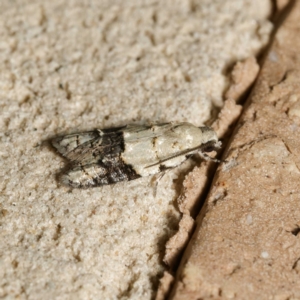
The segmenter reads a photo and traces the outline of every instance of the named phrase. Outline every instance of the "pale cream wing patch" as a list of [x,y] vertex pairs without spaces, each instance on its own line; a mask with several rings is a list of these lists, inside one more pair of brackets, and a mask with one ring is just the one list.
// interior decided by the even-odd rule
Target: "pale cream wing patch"
[[129,124],[126,127],[123,131],[124,131],[124,140],[127,142],[137,142],[140,140],[151,139],[156,137],[163,136],[166,132],[171,130],[174,126],[174,124],[172,123],[165,123],[163,124],[148,126]]
[[84,188],[95,185],[95,179],[99,177],[103,177],[107,174],[107,170],[101,166],[96,164],[91,164],[93,165],[89,165],[82,167],[76,167],[71,169],[67,172],[62,175],[61,178],[62,182],[67,185],[70,185],[74,187],[80,187]]

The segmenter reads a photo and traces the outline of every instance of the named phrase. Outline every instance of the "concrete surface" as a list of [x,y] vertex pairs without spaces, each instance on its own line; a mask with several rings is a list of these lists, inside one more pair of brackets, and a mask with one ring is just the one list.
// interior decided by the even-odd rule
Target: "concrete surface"
[[159,278],[166,269],[163,259],[166,241],[174,234],[181,216],[176,201],[184,176],[191,169],[193,162],[188,162],[181,168],[173,170],[161,179],[155,197],[153,179],[144,178],[131,182],[87,190],[71,189],[60,185],[56,178],[57,173],[65,166],[65,161],[43,142],[54,135],[90,129],[136,123],[175,121],[189,121],[198,125],[215,119],[216,113],[223,104],[223,96],[230,83],[230,69],[238,61],[259,53],[267,43],[272,27],[267,19],[271,12],[270,0],[191,1],[187,0],[167,1],[99,1],[61,0],[43,1],[1,0],[0,5],[0,153],[1,160],[0,177],[0,209],[1,213],[0,248],[0,297],[6,299],[148,299],[154,298]]

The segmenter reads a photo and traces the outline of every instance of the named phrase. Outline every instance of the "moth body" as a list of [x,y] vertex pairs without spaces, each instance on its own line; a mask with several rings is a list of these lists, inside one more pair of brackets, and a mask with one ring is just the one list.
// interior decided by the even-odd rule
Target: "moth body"
[[65,157],[70,161],[70,169],[65,173],[61,177],[63,183],[75,187],[81,187],[85,188],[90,187],[116,183],[116,182],[132,180],[137,178],[156,174],[170,168],[178,166],[190,156],[198,152],[204,158],[209,159],[206,153],[216,150],[221,146],[216,134],[209,126],[197,127],[189,123],[170,123],[158,124],[150,126],[132,125],[116,128],[106,129],[102,129],[59,137],[52,140],[52,145]]

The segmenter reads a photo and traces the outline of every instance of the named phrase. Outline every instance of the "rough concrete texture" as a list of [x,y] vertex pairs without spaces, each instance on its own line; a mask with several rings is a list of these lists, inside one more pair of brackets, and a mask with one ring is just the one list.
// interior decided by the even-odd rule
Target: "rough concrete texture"
[[1,0],[0,5],[0,148],[1,163],[0,198],[1,223],[0,238],[0,297],[10,299],[148,299],[153,297],[160,277],[166,268],[162,261],[166,240],[173,235],[181,217],[175,201],[181,186],[183,177],[190,168],[189,163],[168,173],[158,182],[156,197],[151,177],[125,183],[86,190],[72,189],[60,185],[55,176],[65,165],[65,161],[43,142],[54,135],[136,122],[188,121],[199,125],[213,117],[212,112],[223,105],[223,95],[230,82],[228,72],[235,62],[257,54],[267,44],[272,27],[267,18],[271,12],[270,0],[170,1],[101,1],[61,0],[43,1]]
[[[205,199],[206,194],[216,168],[216,164],[212,162],[201,162],[201,166],[196,166],[185,178],[182,185],[182,190],[180,195],[177,200],[179,210],[183,215],[179,225],[178,231],[166,242],[166,252],[164,258],[164,262],[175,270],[183,250],[186,246],[194,229],[196,215],[199,211],[201,204]],[[237,103],[242,96],[249,88],[253,83],[259,71],[259,67],[254,57],[250,57],[242,62],[238,62],[233,69],[231,74],[232,80],[230,87],[226,92],[224,104],[216,120],[212,125],[217,134],[225,143],[228,139],[228,135],[240,115],[243,107]]]
[[227,162],[219,166],[204,209],[197,219],[197,228],[183,258],[170,299],[273,299],[279,300],[300,299],[299,273],[300,269],[300,192],[299,188],[300,168],[300,86],[299,82],[300,70],[300,42],[299,35],[300,1],[295,1],[288,16],[276,34],[273,43],[266,56],[263,67],[246,107],[224,156]]

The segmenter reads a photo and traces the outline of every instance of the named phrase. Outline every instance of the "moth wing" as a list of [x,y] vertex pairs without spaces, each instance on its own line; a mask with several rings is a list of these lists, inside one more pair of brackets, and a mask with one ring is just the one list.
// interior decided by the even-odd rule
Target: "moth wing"
[[73,134],[57,137],[51,140],[52,145],[56,148],[59,153],[66,157],[67,157],[70,152],[79,146],[96,139],[99,137],[99,133],[96,131],[89,131],[85,132]]
[[137,142],[141,140],[157,137],[163,135],[167,131],[171,130],[174,125],[173,123],[165,123],[151,126],[135,125],[130,124],[126,126],[114,128],[97,130],[78,133],[63,136],[52,139],[52,144],[58,151],[60,153],[74,164],[77,164],[82,166],[95,163],[107,156],[117,156],[124,151],[124,137],[127,142]]
[[96,178],[103,177],[105,177],[107,172],[106,169],[101,166],[97,164],[90,164],[92,165],[80,166],[76,166],[70,169],[66,172],[61,175],[61,180],[63,184],[72,186],[73,187],[78,187],[85,188],[93,186],[96,186]]
[[53,146],[65,157],[69,160],[75,165],[77,164],[82,166],[90,164],[96,163],[101,160],[106,156],[115,156],[119,154],[123,151],[122,132],[119,127],[114,129],[110,129],[98,130],[69,135],[57,138],[52,140]]
[[80,145],[65,155],[64,156],[74,164],[79,164],[83,166],[86,165],[95,163],[103,158],[110,151],[110,147],[106,145],[106,146],[101,145],[101,138],[97,138],[95,139],[87,142],[81,145]]
[[207,152],[216,151],[220,148],[221,144],[220,142],[214,142],[212,143],[207,143],[211,145],[206,144],[180,151],[160,160],[154,164],[145,166],[145,168],[149,168],[154,166],[159,165],[165,162],[181,156],[186,156],[187,158],[191,155],[196,154],[194,153],[199,153],[200,156],[206,160],[210,161],[219,162],[221,161],[217,159],[212,157],[211,157],[205,153],[205,149],[208,145],[212,150]]
[[74,187],[86,188],[112,184],[122,181],[127,181],[135,179],[141,177],[133,169],[131,166],[126,165],[123,161],[118,158],[114,158],[110,161],[102,162],[95,163],[83,166],[76,166],[72,168],[68,171],[62,175],[61,179],[63,183]]
[[128,124],[124,130],[124,134],[126,141],[131,142],[137,142],[140,140],[149,139],[157,137],[164,135],[167,131],[169,131],[174,127],[174,123],[160,123],[162,124],[158,124],[150,126],[140,125]]

